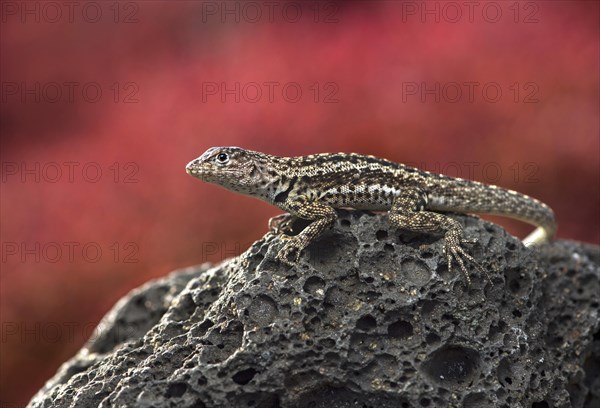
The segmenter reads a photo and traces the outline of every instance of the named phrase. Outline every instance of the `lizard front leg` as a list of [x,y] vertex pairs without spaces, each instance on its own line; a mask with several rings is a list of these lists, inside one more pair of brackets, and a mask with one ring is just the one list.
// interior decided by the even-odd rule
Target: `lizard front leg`
[[[313,221],[302,232],[295,236],[291,237],[283,235],[287,241],[284,246],[278,253],[276,257],[278,260],[289,265],[294,265],[298,262],[301,251],[326,229],[332,226],[337,216],[333,207],[315,200],[311,200],[302,195],[291,200],[285,204],[285,208],[290,212],[291,216]],[[293,261],[290,260],[290,256],[293,256]]]
[[457,262],[467,281],[469,286],[471,282],[470,277],[465,266],[464,259],[470,261],[478,270],[486,275],[491,282],[490,276],[477,262],[472,256],[465,251],[462,247],[464,243],[474,243],[474,240],[467,240],[464,235],[464,231],[461,225],[455,220],[443,214],[434,212],[426,211],[427,197],[423,191],[417,188],[403,190],[403,191],[395,200],[389,213],[390,222],[395,226],[399,228],[419,232],[443,233],[445,240],[443,250],[446,257],[449,271],[451,271],[453,258]]

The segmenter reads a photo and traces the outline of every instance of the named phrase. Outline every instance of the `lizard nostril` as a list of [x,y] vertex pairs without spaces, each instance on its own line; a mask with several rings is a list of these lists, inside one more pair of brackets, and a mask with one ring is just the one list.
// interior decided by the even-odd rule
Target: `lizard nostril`
[[200,162],[200,160],[198,159],[196,159],[191,161],[186,165],[186,169],[188,170],[194,166],[198,165]]

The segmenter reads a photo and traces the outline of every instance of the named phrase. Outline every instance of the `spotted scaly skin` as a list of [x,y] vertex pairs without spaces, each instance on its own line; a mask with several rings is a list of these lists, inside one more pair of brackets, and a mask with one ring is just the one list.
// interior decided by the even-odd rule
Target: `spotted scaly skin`
[[[271,219],[268,224],[271,231],[287,241],[276,256],[279,261],[291,265],[298,263],[300,252],[326,229],[332,226],[337,216],[335,208],[349,208],[388,212],[390,223],[397,228],[419,232],[444,234],[443,250],[450,271],[453,260],[457,262],[469,285],[470,277],[465,264],[465,259],[483,274],[488,274],[462,246],[476,241],[467,239],[460,223],[439,211],[494,214],[522,220],[539,227],[523,241],[525,245],[533,245],[547,241],[555,234],[556,226],[553,211],[542,202],[514,191],[473,181],[432,173],[371,156],[344,153],[320,154],[298,157],[279,157],[235,147],[213,147],[187,165],[186,169],[189,174],[202,180],[219,185],[233,191],[261,199],[287,212]],[[286,235],[298,217],[312,222],[295,237]]]

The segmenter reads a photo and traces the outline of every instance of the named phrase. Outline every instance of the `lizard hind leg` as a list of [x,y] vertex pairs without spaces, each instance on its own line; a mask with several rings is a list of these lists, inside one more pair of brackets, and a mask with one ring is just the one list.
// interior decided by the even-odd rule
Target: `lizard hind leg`
[[447,261],[449,273],[451,272],[453,260],[457,263],[465,277],[468,285],[472,282],[464,261],[469,261],[479,272],[485,274],[491,283],[491,278],[485,269],[468,253],[463,248],[464,244],[477,242],[474,240],[469,240],[465,238],[463,229],[460,223],[446,215],[425,210],[427,203],[427,195],[418,188],[409,188],[402,191],[399,196],[395,199],[388,216],[392,225],[398,228],[418,232],[437,233],[444,234],[444,242],[443,251]]

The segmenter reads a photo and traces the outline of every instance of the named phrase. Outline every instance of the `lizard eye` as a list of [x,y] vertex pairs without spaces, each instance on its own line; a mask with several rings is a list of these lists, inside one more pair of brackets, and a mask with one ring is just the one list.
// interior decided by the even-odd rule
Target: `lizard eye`
[[226,164],[229,160],[229,155],[225,153],[219,153],[216,157],[216,162],[221,165],[222,165]]

